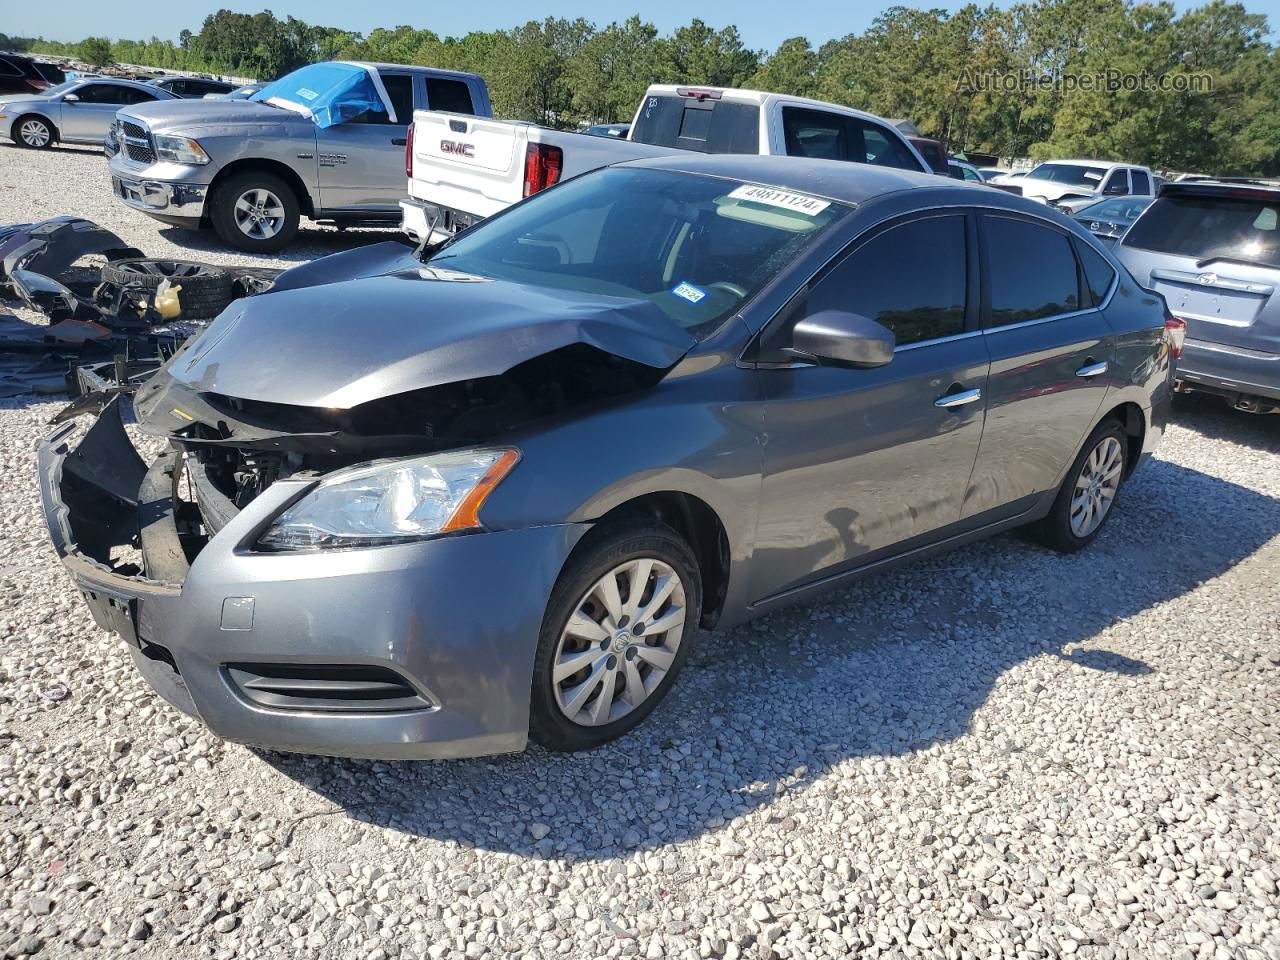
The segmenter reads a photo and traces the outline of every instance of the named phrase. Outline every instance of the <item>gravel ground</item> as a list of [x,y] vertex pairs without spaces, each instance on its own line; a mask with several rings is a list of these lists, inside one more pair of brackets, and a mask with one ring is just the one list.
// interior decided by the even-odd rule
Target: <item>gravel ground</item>
[[[1089,551],[1062,558],[1008,535],[896,572],[723,634],[703,634],[674,693],[635,734],[590,755],[562,756],[541,752],[477,761],[392,764],[283,756],[222,743],[151,694],[114,638],[96,629],[49,548],[32,479],[32,448],[59,403],[0,399],[0,954],[54,956],[395,958],[400,957],[909,957],[1280,958],[1280,591],[1280,417],[1249,418],[1212,403],[1184,403],[1157,456],[1126,487],[1109,527]],[[80,211],[156,254],[187,252],[195,242],[112,203],[100,157],[70,150],[36,157],[0,147],[0,222]],[[325,253],[348,242],[315,230],[298,255]]]

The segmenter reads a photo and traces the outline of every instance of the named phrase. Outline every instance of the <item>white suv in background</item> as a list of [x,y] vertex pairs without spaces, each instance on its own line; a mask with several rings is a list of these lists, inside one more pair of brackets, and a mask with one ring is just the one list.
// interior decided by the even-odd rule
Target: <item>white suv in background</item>
[[[1022,196],[1049,204],[1070,214],[1103,197],[1118,196],[1154,196],[1154,176],[1149,168],[1129,164],[1094,160],[1055,160],[1042,163],[1015,181],[1022,189]],[[1006,178],[1002,177],[991,181],[995,183],[1005,182]]]

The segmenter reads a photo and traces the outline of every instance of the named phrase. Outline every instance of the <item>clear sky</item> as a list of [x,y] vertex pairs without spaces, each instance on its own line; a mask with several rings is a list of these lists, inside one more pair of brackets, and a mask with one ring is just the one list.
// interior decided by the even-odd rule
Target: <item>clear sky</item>
[[[732,4],[691,5],[683,0],[583,0],[544,4],[498,0],[476,4],[423,2],[419,0],[259,0],[249,3],[226,0],[125,0],[121,4],[94,0],[51,0],[41,3],[24,0],[5,0],[0,30],[8,34],[74,42],[90,35],[143,40],[153,35],[174,40],[183,28],[197,31],[206,15],[222,7],[249,14],[270,8],[279,18],[290,15],[308,22],[367,33],[374,27],[407,24],[446,35],[460,35],[469,31],[506,28],[543,16],[581,17],[602,24],[638,13],[664,33],[696,16],[716,27],[736,23],[748,47],[771,50],[786,37],[805,35],[815,44],[863,30],[889,3],[838,3],[833,0],[784,4],[774,0],[740,0]],[[1280,0],[1244,0],[1248,10],[1266,14],[1274,28],[1280,25]],[[956,9],[964,4],[953,0],[921,0],[903,5]],[[1180,11],[1200,4],[1174,0]]]

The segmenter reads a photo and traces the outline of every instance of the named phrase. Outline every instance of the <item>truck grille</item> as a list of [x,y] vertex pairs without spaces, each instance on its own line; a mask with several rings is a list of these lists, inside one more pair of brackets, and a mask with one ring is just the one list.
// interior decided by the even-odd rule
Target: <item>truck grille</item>
[[150,132],[144,127],[136,123],[120,119],[119,124],[120,140],[130,161],[145,165],[149,165],[155,162],[156,158],[153,147]]

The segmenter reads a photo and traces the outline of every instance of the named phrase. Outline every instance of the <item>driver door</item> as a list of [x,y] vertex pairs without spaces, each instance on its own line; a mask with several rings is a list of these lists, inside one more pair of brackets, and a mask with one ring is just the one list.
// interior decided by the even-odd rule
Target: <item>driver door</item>
[[329,212],[340,211],[375,214],[399,213],[399,200],[406,194],[404,159],[408,125],[412,120],[415,98],[415,78],[409,74],[384,73],[379,71],[380,76],[395,109],[395,122],[384,112],[369,112],[348,122],[317,130],[317,155],[320,192],[324,209]]
[[789,342],[790,328],[803,317],[832,308],[873,318],[896,333],[895,357],[885,366],[867,370],[793,363],[758,369],[764,405],[765,435],[759,517],[750,586],[753,602],[761,602],[939,537],[960,519],[966,488],[974,468],[986,410],[985,389],[990,360],[978,324],[978,285],[976,229],[972,214],[947,209],[899,221],[856,240],[845,258],[822,272],[770,323],[761,345],[763,359]]

